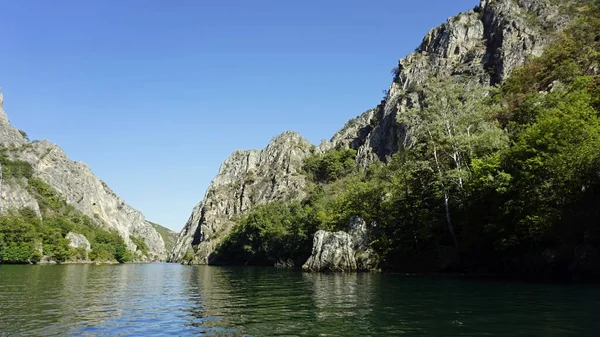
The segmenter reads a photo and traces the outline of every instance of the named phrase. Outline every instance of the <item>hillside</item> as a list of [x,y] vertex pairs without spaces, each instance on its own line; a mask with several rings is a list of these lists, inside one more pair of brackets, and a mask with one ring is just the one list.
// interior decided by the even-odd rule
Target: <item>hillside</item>
[[[320,258],[317,243],[342,244],[331,254],[343,254],[345,238],[343,233],[354,231],[352,224],[366,223],[363,249],[368,249],[369,269],[515,274],[554,278],[594,278],[600,276],[598,200],[594,191],[598,188],[600,168],[598,114],[600,4],[596,1],[484,0],[475,9],[459,14],[428,33],[414,53],[399,61],[390,87],[380,105],[350,121],[328,141],[299,155],[294,165],[285,165],[285,170],[245,170],[248,156],[235,154],[228,159],[180,235],[172,259],[188,263],[211,263],[299,265],[308,259],[315,234],[311,258]],[[259,202],[235,204],[249,182],[270,180],[276,184],[291,173],[298,182],[284,199],[267,196],[268,183],[254,192],[264,196]],[[211,214],[227,224],[216,229],[207,226],[209,205]],[[335,268],[357,268],[358,260]],[[271,157],[256,168],[274,166]],[[231,200],[233,208],[222,207],[221,200]],[[229,182],[229,188],[218,188],[221,181]],[[286,153],[285,143],[276,152]]]
[[[0,93],[0,161],[3,175],[1,201],[2,224],[0,228],[0,263],[33,262],[42,258],[51,261],[64,261],[76,256],[80,259],[88,254],[76,254],[75,250],[84,247],[87,252],[101,260],[150,260],[166,258],[165,244],[157,231],[146,222],[142,214],[128,205],[83,163],[71,161],[59,146],[46,141],[29,141],[24,133],[11,125],[3,108],[3,97]],[[56,258],[55,250],[61,250],[60,258]]]
[[164,242],[166,251],[170,252],[173,248],[177,239],[178,233],[175,232],[171,230],[156,223],[149,221],[147,221],[160,235]]

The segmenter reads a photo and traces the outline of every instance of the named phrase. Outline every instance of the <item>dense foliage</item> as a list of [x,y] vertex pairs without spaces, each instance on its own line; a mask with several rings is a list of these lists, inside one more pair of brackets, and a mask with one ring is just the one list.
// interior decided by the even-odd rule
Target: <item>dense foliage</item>
[[292,259],[299,263],[298,257],[302,258],[310,254],[312,235],[316,229],[315,215],[309,207],[301,205],[298,201],[293,203],[273,203],[259,207],[250,214],[239,219],[238,224],[232,232],[214,254],[212,258],[215,263],[258,264],[267,264],[272,265],[280,260]]
[[20,160],[12,160],[6,155],[7,150],[3,148],[0,151],[0,163],[2,167],[2,175],[4,179],[17,178],[31,178],[33,175],[33,167],[27,162]]
[[[24,208],[19,211],[0,217],[0,263],[34,263],[39,261],[44,255],[57,262],[88,259],[99,261],[113,261],[124,262],[132,260],[133,256],[126,248],[125,241],[116,233],[103,230],[94,225],[90,219],[84,215],[74,213],[50,216],[40,219],[31,208]],[[92,247],[89,253],[83,248],[74,248],[69,246],[70,241],[64,237],[69,231],[85,235]]]
[[419,89],[426,99],[422,108],[405,111],[398,117],[408,132],[403,148],[383,164],[377,163],[359,172],[354,162],[355,150],[338,149],[308,157],[305,167],[310,180],[309,197],[301,202],[279,203],[260,207],[241,219],[217,250],[220,260],[261,264],[289,258],[301,263],[308,256],[312,234],[318,229],[339,230],[353,214],[361,216],[372,225],[372,246],[380,256],[380,267],[405,270],[426,270],[455,269],[485,272],[502,272],[538,274],[547,272],[596,277],[600,276],[600,52],[600,5],[598,1],[580,1],[575,10],[580,16],[549,45],[542,56],[528,62],[499,87],[487,89],[459,78],[425,85]]
[[356,170],[355,159],[356,155],[356,151],[352,149],[335,149],[325,153],[313,154],[305,160],[305,165],[304,169],[311,180],[317,182],[331,182],[343,177]]

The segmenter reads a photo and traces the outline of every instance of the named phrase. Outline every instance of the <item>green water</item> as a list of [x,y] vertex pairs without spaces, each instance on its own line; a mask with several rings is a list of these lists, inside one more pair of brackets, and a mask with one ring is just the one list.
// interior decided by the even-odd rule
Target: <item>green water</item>
[[105,266],[83,265],[51,266],[0,266],[0,336],[334,336],[600,336],[600,286],[574,286],[472,281],[451,277],[416,277],[381,274],[307,274],[270,268],[227,268],[170,264]]

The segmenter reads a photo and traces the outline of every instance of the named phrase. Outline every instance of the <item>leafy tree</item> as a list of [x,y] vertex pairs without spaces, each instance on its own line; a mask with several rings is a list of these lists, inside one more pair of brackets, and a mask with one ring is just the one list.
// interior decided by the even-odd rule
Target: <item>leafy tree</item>
[[338,149],[327,152],[313,155],[306,159],[305,164],[305,169],[312,181],[325,183],[334,181],[347,175],[356,170],[356,162],[355,164],[356,151],[352,149]]

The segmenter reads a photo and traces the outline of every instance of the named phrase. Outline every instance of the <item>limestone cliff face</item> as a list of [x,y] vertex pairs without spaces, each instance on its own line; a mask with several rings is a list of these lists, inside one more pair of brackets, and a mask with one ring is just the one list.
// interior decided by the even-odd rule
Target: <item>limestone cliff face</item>
[[358,163],[363,167],[376,160],[385,160],[385,157],[394,153],[408,142],[410,131],[410,125],[403,125],[397,121],[399,115],[410,109],[420,109],[426,97],[421,89],[430,83],[451,77],[483,86],[489,86],[499,83],[517,67],[522,65],[530,55],[539,56],[547,43],[551,32],[561,28],[569,21],[556,4],[566,5],[570,1],[534,0],[482,0],[479,5],[472,10],[453,17],[440,26],[429,31],[415,52],[400,60],[395,71],[395,76],[386,96],[376,108],[354,119],[341,130],[328,142],[319,147],[325,149],[339,145],[348,146],[358,150]]
[[3,106],[4,101],[2,92],[0,90],[0,144],[11,146],[17,146],[26,144],[28,142],[26,138],[20,133],[18,129],[11,125],[5,112]]
[[[411,109],[421,109],[426,98],[423,87],[446,78],[456,78],[473,85],[488,87],[499,83],[517,67],[522,65],[528,56],[541,54],[549,39],[550,33],[564,26],[570,19],[562,13],[561,7],[573,1],[567,0],[481,0],[480,4],[470,11],[456,15],[440,26],[429,31],[418,48],[398,63],[393,80],[384,98],[375,109],[369,110],[349,121],[331,139],[320,144],[315,151],[323,152],[339,146],[357,149],[357,163],[363,167],[377,160],[383,160],[403,147],[411,144],[411,125],[400,124],[398,116]],[[279,199],[295,198],[301,190],[303,178],[297,177],[292,180],[281,180],[281,174],[290,176],[282,168],[284,163],[264,155],[262,151],[245,151],[234,153],[224,164],[205,196],[204,201],[197,205],[181,233],[171,257],[172,261],[181,261],[188,250],[198,257],[196,262],[206,263],[219,232],[225,232],[231,225],[231,217],[245,212],[253,206]],[[304,151],[298,151],[291,172],[299,170]],[[274,194],[269,183],[270,177],[275,177],[272,189],[280,191]],[[243,183],[250,176],[251,184]],[[270,144],[266,151],[276,146]],[[278,147],[277,152],[287,152]]]
[[208,263],[210,255],[221,237],[228,232],[233,224],[232,218],[246,212],[255,206],[279,200],[285,201],[304,197],[305,178],[301,173],[304,159],[311,153],[313,146],[299,134],[292,132],[285,132],[272,140],[265,149],[257,150],[236,151],[222,164],[218,173],[209,187],[202,202],[195,207],[190,217],[179,236],[170,258],[171,261],[181,261],[188,252],[193,253],[195,257],[192,263]]
[[[160,259],[166,259],[166,251],[164,243],[160,235],[150,224],[146,222],[142,213],[128,205],[119,197],[83,163],[70,160],[60,147],[47,141],[29,142],[22,136],[20,132],[9,123],[5,113],[0,103],[0,144],[9,148],[7,155],[14,159],[22,160],[31,164],[34,170],[34,175],[53,187],[75,208],[87,215],[103,228],[117,231],[125,241],[129,249],[135,250],[136,246],[131,240],[130,236],[142,237],[146,242],[150,254]],[[39,206],[36,200],[24,187],[27,182],[4,180],[2,188],[2,211],[30,207],[39,214]]]

